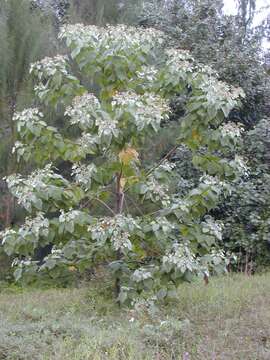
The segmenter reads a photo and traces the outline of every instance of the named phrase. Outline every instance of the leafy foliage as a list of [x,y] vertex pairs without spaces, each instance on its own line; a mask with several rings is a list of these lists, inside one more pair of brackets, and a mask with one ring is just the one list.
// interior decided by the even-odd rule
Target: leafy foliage
[[[25,178],[18,174],[6,178],[9,188],[20,204],[32,215],[19,229],[8,229],[2,234],[4,247],[7,252],[25,256],[16,269],[16,279],[34,270],[59,273],[64,266],[81,270],[102,262],[107,263],[116,279],[116,291],[120,302],[151,294],[161,299],[174,294],[175,287],[184,280],[190,280],[193,275],[209,276],[212,271],[224,271],[228,262],[223,252],[216,248],[216,240],[221,240],[221,226],[206,214],[216,206],[223,191],[229,191],[228,182],[240,176],[247,170],[240,157],[232,158],[234,145],[241,132],[237,127],[230,124],[223,126],[223,121],[244,95],[241,89],[229,86],[217,80],[216,75],[210,68],[197,64],[187,51],[169,49],[164,51],[164,34],[158,30],[128,27],[123,25],[100,27],[84,25],[64,25],[60,32],[60,38],[65,40],[70,52],[70,56],[47,58],[32,65],[31,72],[37,77],[36,95],[43,106],[64,107],[65,120],[77,129],[77,137],[65,138],[58,130],[47,125],[38,109],[27,109],[14,115],[20,140],[13,150],[23,159],[28,161],[31,153],[39,160],[40,168]],[[182,92],[186,97],[186,113],[179,126],[174,148],[163,158],[148,166],[141,157],[145,144],[152,135],[160,131],[162,122],[167,120],[170,113],[169,99]],[[174,177],[170,175],[173,165],[170,161],[170,156],[182,144],[190,149],[194,166],[204,175],[195,188],[183,196],[174,191]],[[41,265],[30,258],[38,246],[53,242],[54,248]],[[71,177],[65,179],[49,162],[58,159],[69,160]],[[150,212],[141,207],[140,203],[149,204]],[[138,207],[141,215],[135,214]],[[77,67],[77,73],[70,72]],[[127,202],[130,197],[133,205]]]
[[225,246],[233,251],[238,257],[238,261],[235,265],[236,269],[250,273],[254,271],[261,266],[268,265],[269,261],[269,188],[269,161],[268,157],[269,147],[269,141],[268,137],[269,127],[269,119],[262,119],[255,127],[246,134],[244,141],[244,147],[243,151],[248,160],[249,168],[248,175],[239,182],[235,183],[232,195],[229,201],[225,202],[224,206],[220,208],[221,217],[226,225],[224,235]]
[[[47,16],[39,10],[32,7],[30,0],[9,0],[0,2],[0,47],[1,51],[0,68],[0,178],[0,228],[1,230],[12,222],[16,223],[20,221],[22,211],[17,208],[15,202],[3,182],[2,177],[12,173],[18,169],[18,165],[11,153],[11,150],[16,138],[16,129],[15,124],[12,120],[15,110],[15,108],[22,109],[33,99],[32,80],[29,76],[29,67],[30,63],[46,55],[52,55],[55,51],[57,46],[56,39],[51,16]],[[8,273],[5,269],[12,259],[3,256],[3,250],[0,246],[0,267],[3,280]]]
[[[249,168],[243,169],[246,177],[233,182],[232,195],[228,201],[224,199],[219,207],[211,211],[212,215],[219,218],[224,224],[223,237],[221,245],[237,254],[238,258],[237,262],[233,268],[241,271],[252,272],[264,265],[269,265],[268,208],[267,198],[269,177],[267,149],[267,143],[269,104],[269,71],[267,61],[269,50],[262,47],[264,42],[269,36],[269,22],[265,21],[255,27],[253,20],[256,8],[256,1],[238,0],[238,14],[234,16],[227,16],[222,10],[224,1],[194,1],[184,0],[167,2],[166,1],[145,1],[143,9],[138,7],[138,22],[145,26],[153,26],[165,32],[174,48],[180,47],[190,50],[191,55],[204,64],[210,64],[218,73],[217,77],[232,85],[240,84],[246,95],[241,110],[233,109],[229,115],[230,122],[224,126],[224,136],[228,130],[235,134],[228,140],[226,135],[223,141],[219,136],[220,147],[228,146],[232,142],[231,152],[237,141],[237,148],[247,162]],[[175,165],[175,172],[181,177],[177,186],[179,192],[186,194],[193,186],[198,184],[200,175],[197,169],[190,165],[191,153],[187,148],[180,148],[174,157]],[[173,115],[170,120],[181,121],[184,112],[186,99],[181,95],[173,99]],[[249,131],[239,143],[241,128],[232,129],[233,123],[241,123]],[[204,159],[196,158],[195,163],[204,164],[207,168],[210,164]],[[260,11],[265,12],[267,6]]]
[[269,109],[268,105],[270,92],[269,85],[269,75],[263,64],[267,50],[262,51],[263,41],[269,37],[269,23],[266,21],[254,27],[252,23],[255,7],[255,1],[239,0],[239,13],[235,16],[227,16],[222,10],[224,1],[220,0],[192,0],[162,1],[150,0],[145,2],[143,7],[139,6],[137,12],[138,16],[137,21],[145,26],[153,26],[164,31],[168,36],[168,40],[174,48],[188,49],[194,57],[203,64],[211,65],[217,72],[220,79],[235,86],[241,86],[246,94],[246,98],[241,111],[232,111],[231,119],[251,126],[262,117],[267,116]]

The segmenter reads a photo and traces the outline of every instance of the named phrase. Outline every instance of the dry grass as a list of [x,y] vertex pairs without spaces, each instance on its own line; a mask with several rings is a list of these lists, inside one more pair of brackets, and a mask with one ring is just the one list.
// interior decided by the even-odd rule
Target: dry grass
[[207,287],[200,283],[180,286],[178,300],[161,308],[155,313],[142,312],[135,313],[128,309],[119,310],[110,297],[110,289],[95,283],[80,289],[26,290],[20,293],[8,290],[0,294],[0,359],[30,360],[80,360],[105,360],[109,359],[152,360],[184,359],[189,360],[270,360],[270,273],[249,278],[241,275],[213,279]]

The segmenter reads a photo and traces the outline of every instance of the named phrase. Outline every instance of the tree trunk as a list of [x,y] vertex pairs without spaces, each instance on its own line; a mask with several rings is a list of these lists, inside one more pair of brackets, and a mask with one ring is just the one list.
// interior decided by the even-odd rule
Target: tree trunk
[[[121,185],[122,171],[121,172],[117,174],[116,187],[116,214],[121,214],[123,210],[124,198],[124,194],[123,189]],[[118,276],[115,281],[115,292],[117,299],[119,295],[121,288],[120,278]],[[116,256],[117,260],[121,260],[121,251],[119,250],[117,250]],[[118,300],[118,304],[120,305],[120,303]]]

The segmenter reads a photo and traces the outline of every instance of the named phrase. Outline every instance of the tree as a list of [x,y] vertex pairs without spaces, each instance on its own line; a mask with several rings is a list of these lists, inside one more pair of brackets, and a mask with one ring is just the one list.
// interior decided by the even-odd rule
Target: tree
[[43,9],[54,13],[57,21],[57,23],[67,22],[72,23],[81,22],[85,24],[92,24],[101,26],[106,24],[125,23],[129,22],[134,16],[134,8],[141,2],[138,0],[97,0],[36,0],[35,4]]
[[260,121],[253,129],[246,133],[244,140],[243,153],[246,159],[248,159],[249,173],[246,178],[235,182],[231,198],[224,203],[220,210],[220,217],[225,225],[223,242],[225,247],[236,254],[238,259],[234,268],[243,272],[250,273],[264,266],[269,265],[270,259],[270,246],[269,221],[270,217],[269,210],[270,175],[269,168],[269,119],[265,118]]
[[[249,168],[248,175],[244,178],[234,182],[232,195],[229,199],[221,201],[218,207],[210,212],[214,217],[220,219],[224,223],[223,238],[221,246],[234,252],[238,257],[237,264],[233,269],[253,271],[263,265],[269,264],[268,225],[268,179],[269,175],[267,155],[268,149],[266,145],[268,123],[270,87],[266,50],[262,46],[263,42],[269,35],[269,22],[265,21],[258,26],[253,26],[252,20],[255,9],[255,1],[239,1],[239,7],[237,16],[227,16],[222,11],[223,1],[173,0],[169,2],[146,1],[147,7],[137,12],[142,14],[139,22],[145,26],[153,26],[164,31],[169,36],[172,46],[188,49],[196,59],[205,64],[209,64],[218,71],[220,79],[234,86],[240,84],[246,95],[241,109],[233,109],[228,117],[230,121],[242,123],[245,128],[249,130],[243,140],[242,149],[237,150],[246,159]],[[197,183],[200,176],[194,167],[190,165],[191,154],[185,149],[179,149],[175,157],[175,172],[181,176],[178,189],[179,193],[185,193]],[[177,123],[183,115],[183,97],[177,97],[174,102],[172,120]],[[262,157],[262,150],[266,153]],[[164,138],[169,143],[170,139]]]
[[[32,85],[29,75],[29,67],[30,63],[40,58],[44,57],[46,53],[51,55],[55,52],[56,44],[56,35],[53,28],[51,18],[45,15],[37,9],[32,8],[30,0],[9,0],[0,2],[0,47],[1,51],[0,66],[0,179],[0,229],[4,228],[14,221],[18,220],[19,215],[16,211],[14,200],[5,187],[1,177],[12,173],[17,170],[17,165],[11,156],[11,150],[16,137],[16,129],[12,120],[15,109],[23,108],[30,101],[33,96]],[[0,264],[2,278],[6,275],[5,266],[9,261],[3,253],[1,245],[0,248]]]
[[[42,16],[40,12],[31,8],[31,2],[27,0],[18,1],[13,0],[2,1],[0,5],[0,26],[1,30],[0,35],[1,61],[0,72],[0,115],[1,119],[0,130],[1,143],[0,152],[0,173],[2,176],[14,172],[16,165],[9,156],[10,150],[14,143],[16,135],[16,131],[13,125],[12,118],[16,107],[23,107],[30,101],[32,94],[32,85],[29,79],[29,67],[30,63],[45,55],[45,53],[52,55],[54,50],[54,41],[53,37],[54,33],[50,18]],[[11,222],[11,214],[5,214],[5,225]],[[6,206],[7,210],[12,206]]]
[[246,31],[248,25],[251,25],[254,15],[256,8],[256,1],[254,0],[238,0],[238,9],[241,19],[242,25]]
[[[246,127],[251,127],[263,117],[268,116],[270,91],[269,82],[269,76],[263,65],[262,41],[268,37],[269,25],[266,21],[255,28],[250,20],[249,26],[243,25],[247,19],[243,20],[241,14],[234,16],[227,16],[222,12],[223,0],[177,0],[158,2],[155,0],[147,1],[143,9],[138,9],[137,22],[147,26],[152,26],[165,32],[168,36],[171,46],[189,50],[196,60],[205,64],[210,64],[218,73],[219,79],[235,86],[241,86],[246,94],[241,113],[232,112],[231,117],[232,121],[242,122]],[[247,12],[249,2],[252,10],[254,1],[241,1],[243,8]]]
[[[246,169],[240,157],[232,158],[231,154],[242,132],[235,124],[223,124],[231,109],[237,106],[243,93],[241,89],[231,87],[217,80],[212,69],[197,64],[187,51],[164,48],[164,34],[155,30],[120,26],[100,28],[95,26],[69,25],[62,28],[60,38],[65,40],[70,52],[68,56],[59,56],[44,59],[32,65],[31,72],[38,80],[35,90],[44,111],[52,105],[63,110],[67,121],[77,129],[75,137],[66,138],[54,127],[49,126],[44,120],[41,110],[37,108],[26,109],[14,115],[19,138],[14,147],[18,160],[34,158],[40,167],[26,177],[16,174],[6,178],[9,189],[27,211],[32,214],[20,228],[8,229],[1,235],[6,253],[20,255],[15,272],[16,279],[36,273],[61,273],[64,268],[83,270],[102,262],[108,266],[115,278],[115,285],[118,301],[123,302],[150,293],[160,299],[172,295],[176,286],[184,280],[190,280],[195,274],[207,277],[211,271],[224,271],[227,261],[222,250],[216,248],[216,240],[221,238],[221,227],[208,213],[218,202],[221,193],[229,191],[229,181]],[[167,121],[170,111],[169,100],[180,92],[186,98],[185,105],[186,113],[178,129],[174,147],[162,158],[150,164],[144,151],[146,143],[151,136],[161,130],[161,124]],[[203,174],[196,187],[183,196],[174,191],[176,179],[171,175],[174,164],[170,161],[178,146],[186,146],[191,150],[193,163]],[[54,243],[51,254],[40,264],[31,259],[36,247]],[[63,177],[52,164],[63,160],[70,164],[69,177]]]

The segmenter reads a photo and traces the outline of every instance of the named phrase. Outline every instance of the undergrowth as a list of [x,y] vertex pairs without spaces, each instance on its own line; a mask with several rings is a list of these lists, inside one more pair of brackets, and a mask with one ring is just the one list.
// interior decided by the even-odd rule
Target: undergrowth
[[236,275],[213,279],[207,287],[203,283],[186,284],[180,287],[177,300],[154,308],[142,303],[133,308],[119,308],[112,298],[112,290],[105,280],[102,286],[100,281],[92,281],[85,287],[69,289],[24,289],[13,287],[3,288],[0,297],[0,359],[17,360],[105,360],[109,359],[138,360],[166,360],[170,359],[199,360],[270,359],[270,353],[270,273],[251,277]]

